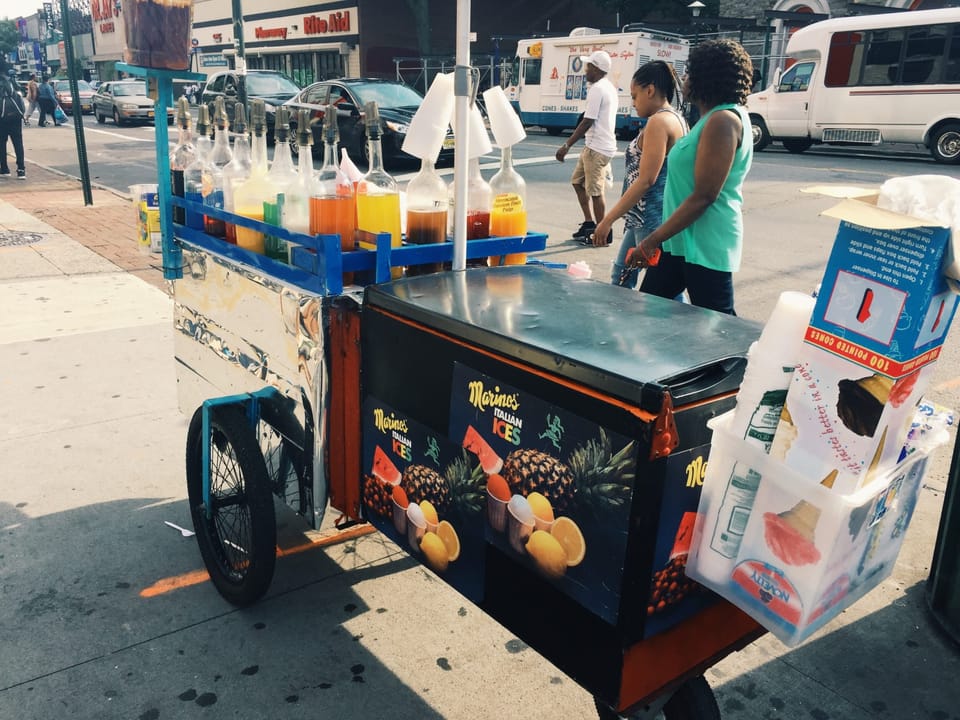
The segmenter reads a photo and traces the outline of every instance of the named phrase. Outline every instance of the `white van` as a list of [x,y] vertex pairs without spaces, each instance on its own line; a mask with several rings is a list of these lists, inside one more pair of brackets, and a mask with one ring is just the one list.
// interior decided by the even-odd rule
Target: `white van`
[[559,135],[563,130],[575,128],[586,106],[587,83],[584,64],[580,58],[600,49],[610,53],[612,63],[609,78],[619,92],[616,126],[619,136],[633,136],[640,125],[630,98],[630,82],[634,73],[641,65],[654,60],[664,60],[673,66],[679,77],[684,74],[689,53],[689,41],[679,36],[647,30],[627,31],[620,33],[603,34],[593,28],[577,28],[567,37],[523,39],[519,41],[510,84],[505,91],[525,125],[539,125],[552,135]]
[[780,140],[789,152],[801,153],[815,143],[846,145],[876,145],[887,142],[924,144],[939,163],[960,164],[960,7],[829,19],[797,30],[789,41],[786,53],[792,63],[766,90],[749,95],[747,106],[753,126],[754,150],[761,150],[773,140]]

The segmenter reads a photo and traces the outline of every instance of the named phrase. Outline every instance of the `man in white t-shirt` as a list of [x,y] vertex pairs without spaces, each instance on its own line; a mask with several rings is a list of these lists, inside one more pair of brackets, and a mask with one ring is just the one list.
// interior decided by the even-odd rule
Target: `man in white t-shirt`
[[580,155],[571,180],[584,216],[584,221],[573,237],[583,243],[592,246],[589,237],[605,213],[604,185],[606,169],[616,151],[615,125],[618,100],[617,89],[607,77],[611,67],[611,58],[607,52],[600,50],[580,59],[586,64],[585,78],[591,85],[587,93],[586,108],[583,118],[570,137],[556,152],[556,159],[563,162],[568,151],[581,137],[585,137],[585,149]]

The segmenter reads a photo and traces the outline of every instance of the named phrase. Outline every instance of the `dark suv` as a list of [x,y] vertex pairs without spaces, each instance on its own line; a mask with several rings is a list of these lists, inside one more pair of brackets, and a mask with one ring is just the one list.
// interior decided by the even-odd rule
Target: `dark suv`
[[[300,87],[292,80],[281,72],[270,70],[248,70],[245,76],[245,84],[247,100],[256,99],[264,100],[266,107],[268,138],[272,139],[276,105],[281,105],[301,91]],[[232,125],[235,105],[238,100],[238,82],[236,70],[226,70],[209,75],[203,89],[201,100],[204,104],[212,105],[217,97],[223,97]]]

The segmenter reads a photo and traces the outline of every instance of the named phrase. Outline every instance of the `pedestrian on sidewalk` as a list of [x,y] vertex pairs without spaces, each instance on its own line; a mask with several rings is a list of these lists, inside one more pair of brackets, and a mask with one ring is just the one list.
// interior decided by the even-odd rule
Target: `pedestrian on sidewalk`
[[568,151],[581,137],[585,138],[585,149],[580,155],[571,180],[585,220],[573,236],[577,241],[593,246],[589,238],[605,214],[604,190],[606,169],[616,151],[615,125],[618,100],[617,89],[607,76],[611,68],[611,57],[607,52],[599,50],[586,57],[579,57],[586,67],[585,74],[587,82],[591,84],[586,96],[586,108],[582,119],[569,138],[556,152],[556,160],[563,162]]
[[58,104],[52,78],[49,78],[41,84],[38,90],[38,100],[40,108],[40,112],[38,125],[43,128],[46,124],[46,117],[49,116],[56,126],[57,123],[55,117],[55,111]]
[[30,75],[27,87],[27,105],[24,117],[24,125],[29,127],[31,118],[34,112],[39,109],[38,98],[39,86],[37,82],[37,75],[34,73]]
[[593,238],[593,245],[606,246],[614,222],[622,216],[625,221],[624,237],[613,265],[611,279],[613,284],[635,289],[640,271],[625,268],[625,259],[629,251],[661,224],[667,169],[667,155],[677,141],[687,133],[687,127],[684,118],[672,104],[675,98],[679,99],[680,83],[674,70],[668,63],[658,60],[643,64],[632,77],[630,90],[632,102],[638,116],[647,122],[625,151],[625,171],[622,196],[597,225]]
[[[735,315],[732,275],[740,268],[743,242],[743,184],[752,162],[751,127],[745,104],[752,85],[753,68],[750,56],[737,41],[724,39],[704,41],[690,52],[683,92],[697,107],[701,118],[687,135],[677,141],[670,153],[664,197],[663,223],[646,236],[625,263],[629,267],[648,267],[640,285],[640,291],[666,298],[673,298],[686,289],[693,305]],[[657,265],[648,266],[659,248],[662,252]]]
[[6,66],[0,67],[0,176],[6,177],[10,175],[7,153],[7,142],[8,138],[12,141],[17,165],[17,179],[25,179],[24,153],[22,136],[24,113],[24,103],[7,74]]

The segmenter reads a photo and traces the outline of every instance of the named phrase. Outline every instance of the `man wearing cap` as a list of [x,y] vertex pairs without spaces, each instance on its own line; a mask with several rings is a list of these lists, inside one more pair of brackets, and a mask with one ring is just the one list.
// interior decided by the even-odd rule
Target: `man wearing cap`
[[615,124],[618,99],[616,88],[607,76],[611,68],[611,57],[606,51],[597,50],[587,57],[580,58],[586,65],[585,77],[590,86],[586,99],[586,107],[583,118],[570,137],[556,152],[556,159],[563,162],[568,151],[581,137],[585,137],[585,149],[580,155],[571,179],[585,220],[574,234],[575,239],[590,246],[589,237],[605,213],[604,185],[606,168],[616,151]]

